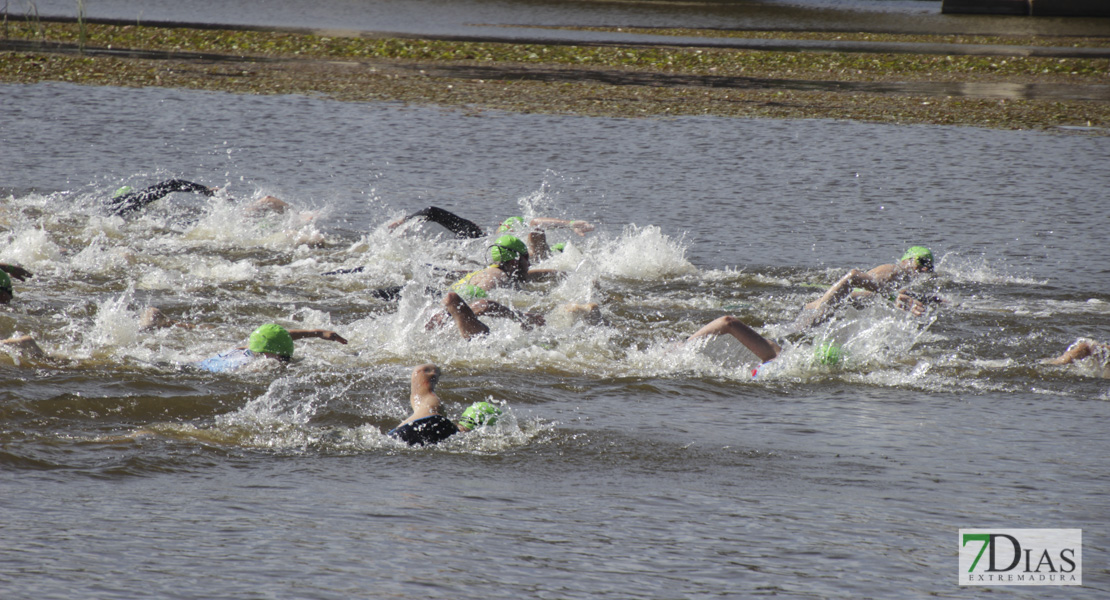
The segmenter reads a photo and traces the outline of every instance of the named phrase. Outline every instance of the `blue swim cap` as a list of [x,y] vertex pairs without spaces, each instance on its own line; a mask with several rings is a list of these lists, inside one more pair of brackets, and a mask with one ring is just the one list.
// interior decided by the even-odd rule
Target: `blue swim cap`
[[501,409],[490,403],[483,401],[479,401],[474,403],[464,411],[459,420],[458,423],[469,430],[473,430],[486,425],[494,425],[497,421],[497,417],[502,414]]

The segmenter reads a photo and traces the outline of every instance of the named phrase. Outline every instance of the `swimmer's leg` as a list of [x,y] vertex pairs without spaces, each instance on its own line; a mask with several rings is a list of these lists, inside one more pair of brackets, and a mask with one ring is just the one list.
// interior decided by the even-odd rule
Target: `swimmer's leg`
[[773,341],[768,340],[738,319],[727,315],[716,319],[700,329],[688,338],[687,342],[697,338],[729,334],[736,338],[764,362],[772,360],[778,356],[781,351],[781,347]]

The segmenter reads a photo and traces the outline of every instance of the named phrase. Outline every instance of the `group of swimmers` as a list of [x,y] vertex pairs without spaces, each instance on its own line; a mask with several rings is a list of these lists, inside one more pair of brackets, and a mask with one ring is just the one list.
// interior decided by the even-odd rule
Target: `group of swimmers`
[[[432,317],[425,329],[434,329],[451,319],[462,337],[469,339],[490,333],[482,317],[510,317],[525,329],[544,325],[543,315],[513,309],[489,299],[489,293],[496,288],[517,286],[558,276],[556,269],[532,269],[531,259],[563,248],[547,246],[545,228],[564,227],[581,236],[595,228],[586,221],[537,217],[526,223],[522,217],[513,217],[500,223],[497,238],[487,247],[490,266],[465,274],[441,293],[443,312]],[[897,263],[881,265],[865,272],[853,268],[817,299],[806,304],[787,332],[803,332],[831,318],[837,308],[846,304],[863,304],[879,297],[916,316],[924,314],[928,305],[941,299],[912,294],[908,286],[919,276],[934,272],[934,254],[924,246],[912,246]],[[472,404],[455,423],[443,416],[435,388],[442,372],[436,365],[426,364],[413,369],[410,387],[412,414],[387,434],[410,445],[434,444],[458,433],[495,423],[501,409],[484,401]],[[347,340],[336,332],[323,329],[287,329],[271,322],[254,330],[245,346],[191,364],[196,368],[212,372],[233,371],[261,358],[289,363],[293,355],[295,339],[314,338],[346,344]],[[727,335],[734,337],[761,360],[753,375],[779,356],[783,348],[733,315],[724,315],[699,328],[685,342]],[[176,179],[136,192],[124,187],[108,203],[111,214],[128,215],[173,192],[186,191],[211,195],[216,189]],[[473,239],[487,235],[479,225],[440,208],[429,207],[388,224],[390,231],[416,219],[437,223],[460,238]],[[1110,345],[1082,338],[1061,355],[1044,362],[1061,365],[1092,357],[1110,366]],[[0,264],[0,304],[10,303],[14,297],[11,277],[23,282],[34,275],[17,265]],[[142,329],[173,327],[194,328],[198,325],[171,320],[153,306],[140,317]],[[36,357],[46,357],[30,335],[0,341],[5,346]],[[566,305],[567,312],[589,320],[600,320],[600,310],[596,303]],[[820,345],[817,360],[834,365],[843,355],[837,346]],[[269,195],[251,206],[283,212],[288,205]],[[396,297],[397,290],[379,297]],[[525,232],[524,240],[514,234]]]

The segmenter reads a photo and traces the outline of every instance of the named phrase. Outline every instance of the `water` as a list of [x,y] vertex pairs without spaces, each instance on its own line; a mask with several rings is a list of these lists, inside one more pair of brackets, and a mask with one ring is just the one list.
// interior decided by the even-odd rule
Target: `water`
[[[511,114],[182,91],[43,85],[1,87],[0,261],[20,263],[35,273],[0,315],[0,337],[31,333],[57,363],[0,353],[0,489],[3,497],[0,585],[5,598],[148,597],[708,598],[773,594],[794,598],[957,596],[956,533],[968,527],[1072,527],[1084,529],[1085,588],[1051,590],[1056,597],[1095,597],[1106,591],[1107,381],[1089,364],[1053,368],[1039,363],[1083,335],[1106,340],[1110,324],[1110,274],[1098,250],[1110,223],[1105,211],[1110,138],[1070,130],[1047,133],[835,122],[698,118],[631,120]],[[587,237],[551,230],[574,247],[550,263],[572,273],[564,280],[497,297],[548,314],[548,326],[531,332],[494,320],[489,338],[464,343],[451,331],[422,330],[436,304],[418,290],[444,284],[440,267],[475,268],[487,241],[459,242],[431,225],[394,236],[383,225],[432,203],[491,226],[512,213],[587,219],[599,226]],[[884,305],[845,313],[816,332],[851,350],[842,367],[814,366],[810,340],[794,340],[766,374],[751,380],[752,354],[720,340],[699,351],[673,343],[720,314],[734,314],[770,335],[846,269],[885,263],[918,242],[933,247],[939,268],[919,289],[945,297],[946,305],[917,320]],[[451,417],[478,398],[503,403],[507,415],[494,428],[427,449],[401,448],[381,434],[406,416],[408,371],[424,361],[444,368],[440,394]],[[211,376],[181,366],[236,345],[264,321],[337,330],[349,345],[302,339],[293,365]],[[213,198],[172,195],[127,221],[105,215],[98,203],[121,185],[141,186],[176,176],[224,188]],[[138,331],[138,315],[148,304],[210,329]],[[592,327],[559,316],[560,303],[599,301],[607,324]],[[270,193],[297,207],[285,216],[251,216],[244,202]],[[411,292],[396,306],[368,296],[370,288],[402,284]],[[996,588],[999,597],[1040,598],[1036,588]],[[363,273],[324,277],[324,271],[354,267]]]

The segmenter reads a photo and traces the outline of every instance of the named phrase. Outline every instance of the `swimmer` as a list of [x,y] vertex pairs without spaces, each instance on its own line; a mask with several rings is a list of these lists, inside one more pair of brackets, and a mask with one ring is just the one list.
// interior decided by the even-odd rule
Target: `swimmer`
[[457,292],[448,292],[442,301],[446,314],[440,313],[434,316],[425,326],[426,331],[432,330],[442,325],[445,320],[446,316],[450,316],[455,323],[458,330],[465,340],[477,336],[489,334],[489,327],[477,317],[485,316],[511,319],[518,322],[525,331],[530,330],[534,327],[545,325],[544,317],[538,314],[514,310],[494,301],[483,299],[474,300],[473,305],[468,304]]
[[1088,359],[1102,369],[1102,377],[1110,378],[1110,344],[1101,343],[1089,338],[1079,338],[1059,356],[1042,360],[1043,364],[1058,365],[1066,365]]
[[[514,310],[492,301],[483,299],[476,300],[470,305],[457,293],[449,292],[442,301],[447,315],[453,319],[460,334],[466,339],[489,334],[489,327],[477,317],[482,316],[509,318],[519,323],[522,329],[527,331],[546,324],[545,316],[534,313]],[[598,324],[603,321],[598,303],[569,303],[559,308],[574,318],[580,318],[592,324]],[[431,319],[424,329],[431,330],[441,325],[445,319],[444,313],[440,313]]]
[[531,269],[529,250],[524,242],[512,235],[502,235],[489,248],[490,266],[467,274],[451,286],[451,290],[459,293],[464,296],[483,297],[492,289],[533,281],[542,281],[560,273],[557,269]]
[[222,372],[235,370],[261,358],[274,360],[284,363],[290,362],[294,351],[294,340],[309,338],[317,338],[347,344],[347,340],[334,331],[321,329],[294,329],[288,330],[276,324],[263,324],[251,334],[247,345],[213,357],[192,363],[191,366],[211,372]]
[[0,263],[0,270],[10,276],[22,281],[33,277],[33,274],[20,266],[4,263]]
[[9,304],[14,297],[13,285],[10,277],[6,269],[0,271],[0,304]]
[[[557,269],[531,269],[528,246],[516,236],[504,235],[497,239],[493,245],[489,246],[489,259],[491,263],[488,267],[467,273],[448,287],[453,291],[470,300],[487,297],[490,290],[499,287],[505,287],[530,281],[541,281],[562,273]],[[383,300],[394,301],[400,298],[404,285],[370,290],[369,295]],[[325,275],[361,272],[362,268],[356,268],[327,272]],[[426,286],[425,294],[435,296],[443,292]]]
[[147,307],[140,317],[140,331],[173,327],[192,330],[193,329],[211,327],[202,325],[172,320],[165,315],[161,310],[156,307]]
[[[594,230],[595,226],[585,220],[571,220],[548,217],[536,217],[526,223],[523,217],[515,216],[505,220],[498,226],[497,233],[504,234],[518,232],[528,227],[535,228],[527,237],[530,252],[537,261],[545,260],[554,248],[547,245],[543,228],[560,227],[569,229],[581,236]],[[486,235],[482,228],[473,222],[438,207],[431,206],[420,211],[400,218],[388,224],[388,229],[393,230],[412,219],[419,219],[439,224],[453,233],[460,239],[477,239]]]
[[135,191],[129,186],[125,186],[117,190],[108,202],[109,213],[115,216],[124,216],[139,210],[152,203],[174,192],[189,192],[200,193],[205,196],[212,196],[217,189],[180,179],[171,179],[156,184],[139,191]]
[[[763,362],[752,371],[753,378],[758,375],[763,366],[777,358],[782,352],[781,346],[777,343],[764,337],[739,319],[730,315],[725,315],[714,320],[703,327],[687,338],[685,344],[700,338],[714,337],[722,335],[731,335],[739,341]],[[828,343],[817,345],[814,350],[814,358],[817,363],[825,365],[837,365],[844,359],[844,351],[839,345]]]
[[5,264],[0,264],[0,304],[8,304],[14,299],[14,290],[11,278],[14,277],[19,280],[23,281],[28,278],[33,277],[32,273],[21,267],[15,265]]
[[[129,186],[125,186],[117,190],[108,202],[110,215],[119,216],[124,216],[140,210],[150,204],[172,193],[179,192],[188,192],[199,193],[208,197],[212,196],[220,189],[180,179],[171,179],[156,184],[139,191],[135,191]],[[290,208],[289,204],[273,196],[268,195],[253,202],[245,208],[250,213],[269,212],[283,214]]]
[[420,446],[436,444],[460,432],[470,431],[484,425],[492,425],[501,413],[500,409],[486,402],[475,402],[463,414],[457,424],[441,414],[441,402],[435,391],[441,372],[435,364],[426,364],[415,367],[411,375],[410,394],[410,403],[413,413],[386,435],[404,442],[411,446]]
[[807,303],[792,326],[792,330],[799,331],[812,327],[830,318],[835,308],[848,301],[861,301],[873,298],[876,294],[889,295],[895,306],[916,316],[920,316],[925,313],[927,302],[940,302],[939,298],[918,298],[911,295],[906,287],[919,275],[934,272],[933,255],[929,249],[921,246],[915,246],[908,249],[898,263],[881,265],[865,272],[854,268],[832,286],[817,300]]
[[42,349],[30,335],[25,335],[21,336],[0,340],[0,345],[7,349],[13,350],[18,354],[26,358],[40,359],[45,360],[53,360],[53,358],[47,354]]

